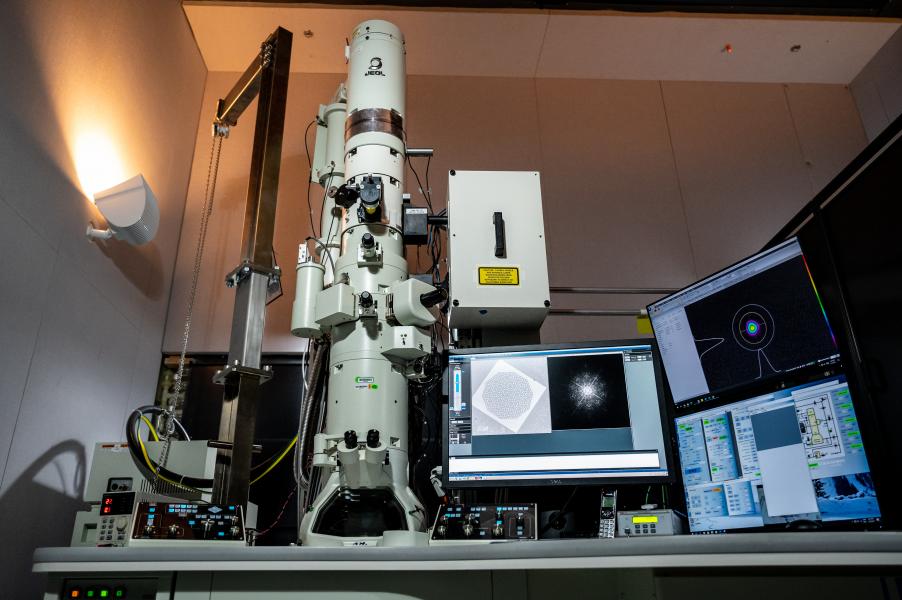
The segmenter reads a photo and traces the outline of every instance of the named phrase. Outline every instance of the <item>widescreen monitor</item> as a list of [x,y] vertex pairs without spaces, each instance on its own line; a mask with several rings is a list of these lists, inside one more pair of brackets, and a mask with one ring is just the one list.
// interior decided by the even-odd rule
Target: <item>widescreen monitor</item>
[[836,374],[797,386],[740,400],[677,418],[675,423],[691,533],[712,533],[768,527],[783,528],[796,525],[878,524],[881,515],[853,401],[845,376]]
[[585,483],[666,481],[671,478],[668,427],[654,340],[631,340],[563,346],[536,346],[452,351],[449,356],[448,403],[444,418],[445,436],[444,474],[448,486],[455,487],[526,485],[552,485]]
[[780,245],[751,257],[650,305],[648,311],[673,399],[677,406],[701,404],[729,390],[785,378],[807,367],[831,365],[840,361],[836,341],[798,241],[791,239]]

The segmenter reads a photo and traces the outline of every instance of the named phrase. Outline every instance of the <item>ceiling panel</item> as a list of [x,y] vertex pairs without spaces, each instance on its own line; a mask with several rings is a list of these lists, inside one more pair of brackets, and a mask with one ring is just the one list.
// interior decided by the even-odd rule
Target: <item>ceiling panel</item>
[[[424,8],[510,9],[534,9],[611,10],[641,12],[658,12],[667,11],[742,14],[756,14],[850,16],[902,17],[902,2],[898,0],[654,0],[607,0],[601,1],[579,0],[316,0],[312,1],[284,0],[240,0],[246,4],[283,4],[306,5],[310,4],[392,6]],[[218,4],[224,0],[189,0],[193,3]]]
[[[525,10],[489,11],[335,6],[220,4],[193,1],[184,6],[206,64],[211,71],[243,71],[262,40],[279,24],[295,33],[291,67],[294,72],[335,73],[345,72],[344,45],[349,32],[362,20],[377,18],[390,20],[401,28],[407,40],[409,74],[422,75],[626,79],[641,80],[829,83],[849,84],[899,26],[899,22],[813,18],[729,17]],[[721,51],[729,43],[732,53]]]
[[[694,81],[849,83],[898,28],[898,23],[871,21],[681,17],[606,15],[591,16],[557,12],[551,16],[537,72],[539,77],[558,77]],[[731,52],[724,51],[729,44]]]
[[[191,5],[186,3],[185,9],[207,66],[210,71],[244,71],[261,41],[277,26],[285,27],[294,33],[291,67],[294,72],[338,73],[346,70],[344,55],[345,40],[355,26],[366,19],[386,19],[400,27],[406,38],[408,74],[421,75],[455,75],[533,77],[548,16],[537,12],[485,12],[326,8]],[[314,33],[309,39],[302,34],[306,29]]]

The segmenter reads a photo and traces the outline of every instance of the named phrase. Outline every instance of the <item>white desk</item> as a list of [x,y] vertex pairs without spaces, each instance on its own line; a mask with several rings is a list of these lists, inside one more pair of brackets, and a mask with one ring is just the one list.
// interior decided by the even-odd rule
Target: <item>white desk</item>
[[[301,598],[306,585],[316,585],[319,594],[325,594],[323,585],[340,594],[334,598],[353,598],[361,586],[372,595],[362,597],[429,598],[460,597],[527,597],[513,590],[527,591],[559,570],[584,571],[577,576],[588,589],[599,589],[590,580],[604,582],[605,589],[619,588],[619,597],[660,598],[659,577],[702,579],[718,576],[741,581],[749,575],[797,580],[822,600],[827,597],[849,597],[848,582],[864,578],[885,588],[885,578],[902,573],[902,532],[841,533],[795,532],[598,540],[565,540],[419,548],[348,547],[344,548],[283,547],[137,548],[40,548],[34,554],[34,571],[49,574],[51,588],[69,577],[162,577],[161,581],[189,582],[193,595],[179,592],[179,585],[171,584],[176,593],[156,598],[236,598],[252,596],[262,598]],[[853,600],[869,597],[859,586],[874,587],[858,582]],[[832,583],[819,592],[811,586],[833,577]],[[738,588],[732,598],[751,597]],[[503,591],[496,588],[495,578],[505,582]],[[450,592],[448,596],[437,595],[437,587]],[[355,574],[351,577],[337,577],[336,572]],[[450,594],[451,588],[469,593]],[[814,597],[798,590],[801,597]]]

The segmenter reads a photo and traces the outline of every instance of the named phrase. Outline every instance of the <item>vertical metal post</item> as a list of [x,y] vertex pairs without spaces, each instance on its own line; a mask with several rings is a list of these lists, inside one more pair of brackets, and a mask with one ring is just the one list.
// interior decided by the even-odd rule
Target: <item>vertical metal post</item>
[[218,451],[213,493],[213,502],[247,505],[250,471],[259,388],[271,375],[269,369],[260,367],[266,307],[269,283],[280,274],[274,269],[272,250],[292,38],[292,33],[280,27],[263,43],[256,70],[253,63],[226,101],[220,101],[220,109],[226,112],[217,115],[217,122],[227,125],[236,124],[239,112],[248,105],[254,88],[259,86],[258,102],[242,244],[241,263],[229,277],[229,284],[236,287],[228,364],[216,377],[225,386],[220,425],[219,439],[227,448]]

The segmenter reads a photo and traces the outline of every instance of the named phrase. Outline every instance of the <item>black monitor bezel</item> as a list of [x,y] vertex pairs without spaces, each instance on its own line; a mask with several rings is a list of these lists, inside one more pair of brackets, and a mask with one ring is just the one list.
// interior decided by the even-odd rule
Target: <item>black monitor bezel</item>
[[608,348],[641,345],[651,347],[653,365],[658,391],[659,408],[667,469],[667,475],[660,475],[636,477],[602,477],[551,479],[527,479],[464,481],[450,481],[448,468],[449,458],[449,413],[450,377],[446,377],[444,388],[444,405],[442,409],[443,486],[447,489],[456,489],[522,487],[555,487],[674,483],[679,466],[674,463],[673,404],[669,399],[663,379],[664,374],[660,360],[657,343],[653,337],[629,339],[607,340],[561,344],[547,344],[487,347],[467,349],[453,349],[448,351],[448,356],[463,355],[591,348]]
[[[716,279],[743,263],[750,263],[760,258],[794,242],[798,245],[802,258],[807,262],[804,247],[796,235],[781,243],[743,258],[713,273],[690,284],[675,292],[646,305],[646,309],[655,340],[658,341],[658,334],[651,316],[653,307],[685,293],[689,290],[703,284]],[[772,375],[759,382],[743,382],[734,384],[718,390],[713,390],[677,401],[674,395],[668,379],[668,393],[673,399],[672,403],[678,412],[685,410],[700,410],[712,402],[729,396],[736,392],[741,392],[750,386],[761,383],[775,384],[787,376],[785,372]],[[841,363],[842,349],[838,339],[836,345],[836,354],[841,357],[834,362]],[[833,331],[834,327],[828,316],[825,316],[828,328]],[[661,367],[666,375],[667,369],[661,356]],[[807,368],[816,367],[810,364]]]

